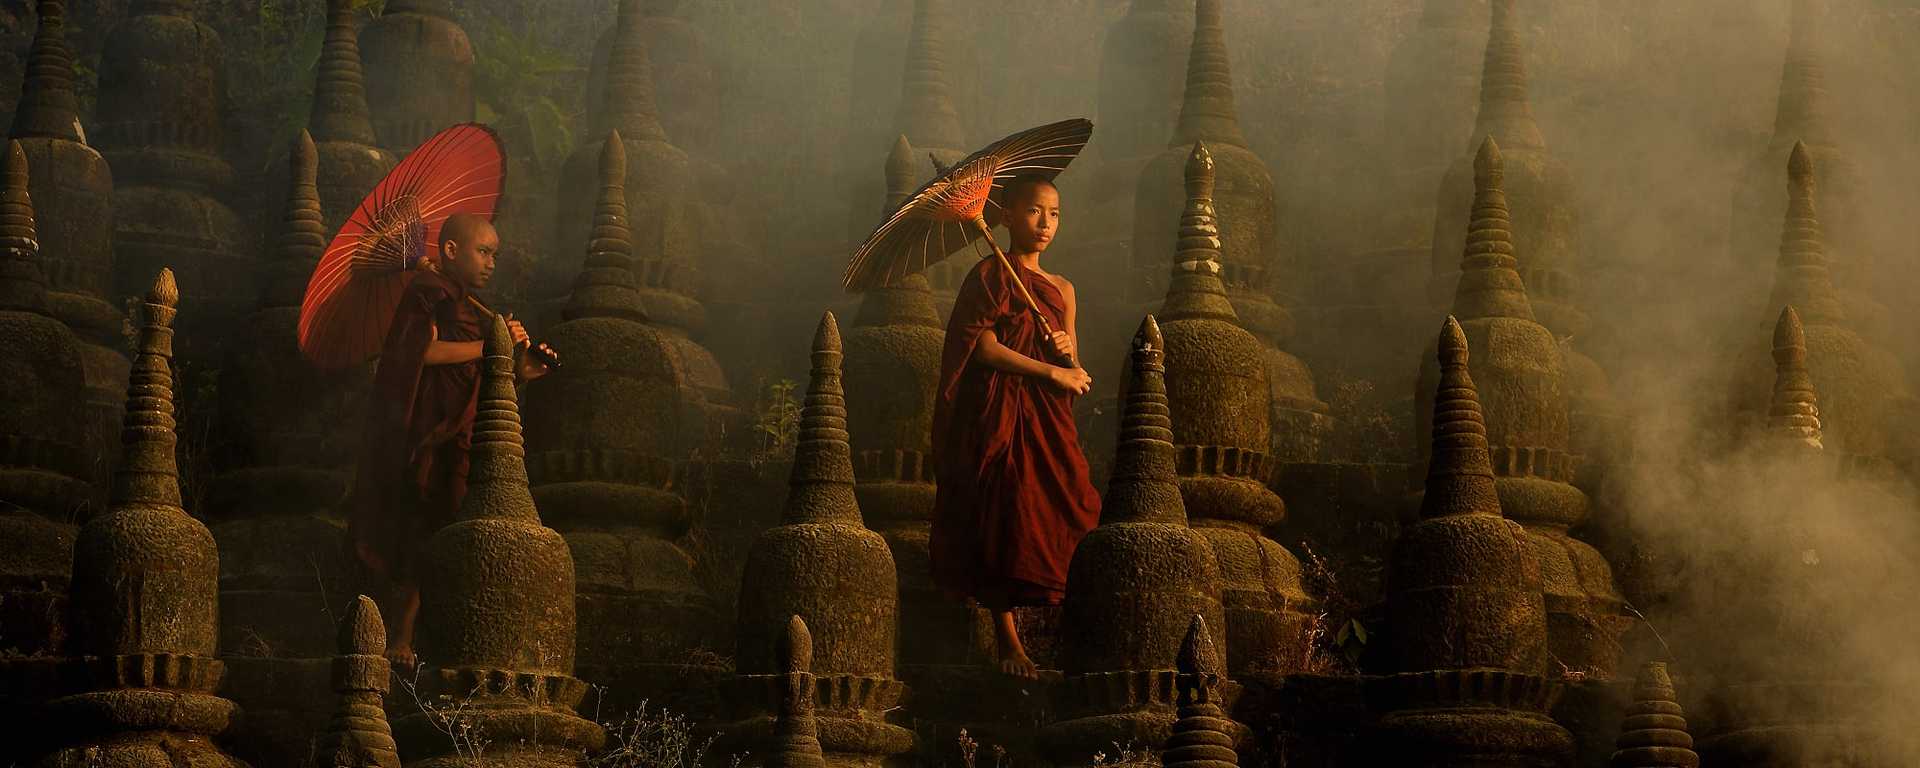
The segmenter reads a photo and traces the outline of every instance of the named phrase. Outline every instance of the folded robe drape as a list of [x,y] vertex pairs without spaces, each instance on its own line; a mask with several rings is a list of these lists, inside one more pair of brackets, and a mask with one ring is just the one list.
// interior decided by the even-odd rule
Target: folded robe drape
[[[933,430],[933,452],[938,485],[929,547],[933,578],[938,588],[957,597],[971,597],[990,608],[1057,604],[1063,596],[1068,567],[1076,545],[1098,522],[1101,503],[1080,447],[1072,410],[1073,396],[1038,378],[1000,371],[977,361],[974,353],[982,333],[991,329],[1002,346],[1044,362],[1051,346],[1000,260],[989,256],[972,269],[962,284],[947,328]],[[1055,329],[1065,329],[1065,299],[1051,281],[1035,271],[1013,267]]]

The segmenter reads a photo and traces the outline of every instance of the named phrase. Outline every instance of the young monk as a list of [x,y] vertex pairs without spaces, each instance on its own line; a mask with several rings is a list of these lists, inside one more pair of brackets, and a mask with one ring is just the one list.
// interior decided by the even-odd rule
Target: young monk
[[[975,601],[993,614],[999,667],[1008,675],[1030,679],[1039,676],[1016,631],[1012,609],[1017,606],[1057,605],[1063,597],[1067,571],[1075,546],[1098,521],[1100,502],[1079,444],[1071,407],[1073,398],[1090,390],[1091,376],[1076,364],[1074,286],[1064,277],[1041,270],[1040,257],[1058,232],[1062,209],[1057,188],[1043,177],[1020,177],[1003,186],[997,205],[1010,237],[1010,274],[994,256],[979,261],[962,283],[947,329],[933,431],[933,449],[938,484],[930,543],[931,568],[936,584],[950,594]],[[1022,280],[1055,331],[1048,337],[1012,280]]]
[[[484,334],[481,315],[468,296],[488,284],[496,262],[498,235],[490,222],[472,214],[457,214],[443,222],[435,255],[430,255],[401,298],[384,344],[368,406],[368,418],[349,525],[357,556],[376,576],[389,582],[392,598],[383,611],[394,618],[387,656],[398,666],[413,667],[413,631],[420,604],[418,578],[425,545],[436,530],[452,522],[465,494],[471,434],[475,418]],[[536,356],[524,353],[530,340],[522,324],[506,319],[516,345],[517,379],[527,382],[549,371]]]

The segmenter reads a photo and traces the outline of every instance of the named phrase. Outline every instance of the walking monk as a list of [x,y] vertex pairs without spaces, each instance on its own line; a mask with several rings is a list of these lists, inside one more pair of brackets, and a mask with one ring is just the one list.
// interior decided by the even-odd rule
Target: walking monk
[[[1058,365],[1051,361],[1077,360],[1075,338],[1076,303],[1073,284],[1040,268],[1040,257],[1058,231],[1061,213],[1059,193],[1051,182],[1039,177],[1019,177],[1001,188],[1000,216],[1012,239],[1007,252],[1013,274],[992,257],[979,261],[962,283],[947,328],[933,432],[933,450],[938,484],[930,543],[931,568],[936,585],[953,596],[972,599],[993,613],[1000,669],[1009,675],[1035,679],[1039,672],[1022,647],[1013,618],[1013,607],[1060,604],[1074,547],[1099,522],[1100,498],[1092,486],[1072,415],[1072,399],[1090,390],[1091,377],[1076,364]],[[1049,338],[1012,281],[1022,280],[1055,331]]]
[[[484,217],[457,213],[441,225],[438,247],[425,260],[400,301],[382,349],[369,406],[365,441],[357,474],[350,526],[357,556],[377,576],[389,582],[392,596],[385,613],[397,617],[387,654],[397,665],[414,665],[413,631],[420,604],[418,571],[427,541],[438,529],[452,522],[465,494],[471,434],[475,418],[483,343],[482,316],[468,295],[489,283],[498,247],[498,233]],[[507,323],[516,344],[516,374],[522,382],[543,376],[549,370],[534,355],[524,354],[529,339],[522,325],[509,317]]]

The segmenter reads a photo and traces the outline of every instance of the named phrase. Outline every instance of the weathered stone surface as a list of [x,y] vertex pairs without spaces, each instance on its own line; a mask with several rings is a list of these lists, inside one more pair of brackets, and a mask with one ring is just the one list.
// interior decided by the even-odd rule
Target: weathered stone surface
[[390,688],[390,665],[385,657],[386,630],[375,602],[364,595],[357,598],[339,627],[338,654],[333,661],[333,688],[336,698],[334,714],[314,747],[317,764],[329,768],[399,768],[400,762],[383,705],[384,698]]
[[449,0],[392,0],[378,18],[361,30],[358,41],[365,66],[382,75],[366,82],[366,99],[379,146],[395,155],[403,155],[446,126],[475,119],[473,84],[474,51],[467,34],[454,19]]
[[[1068,764],[1119,743],[1156,749],[1166,739],[1175,718],[1174,686],[1158,684],[1171,681],[1189,622],[1197,615],[1218,626],[1231,620],[1224,603],[1221,559],[1207,536],[1190,527],[1175,469],[1174,424],[1170,419],[1165,364],[1168,343],[1152,316],[1147,316],[1134,338],[1122,431],[1100,526],[1086,536],[1073,555],[1063,609],[1061,668],[1067,675],[1055,695],[1058,720],[1041,731],[1044,752],[1057,763]],[[1223,670],[1232,657],[1208,646],[1204,664]]]
[[356,5],[352,0],[327,0],[327,32],[323,43],[308,130],[316,143],[319,157],[318,187],[325,232],[334,234],[368,194],[396,164],[393,153],[379,146],[369,112],[357,32]]
[[[1490,137],[1483,143],[1475,162],[1477,190],[1471,215],[1473,236],[1464,248],[1460,278],[1453,306],[1468,343],[1474,348],[1473,376],[1479,385],[1501,506],[1507,517],[1527,527],[1529,544],[1542,571],[1554,656],[1568,667],[1602,679],[1609,677],[1620,652],[1617,638],[1628,624],[1608,564],[1593,547],[1567,534],[1568,529],[1587,519],[1589,503],[1585,494],[1571,484],[1576,459],[1569,452],[1570,434],[1562,350],[1550,331],[1535,321],[1528,287],[1519,276],[1504,186],[1504,149]],[[1434,396],[1442,372],[1433,359],[1423,360],[1416,397],[1417,435],[1423,446],[1432,445]]]
[[819,739],[832,765],[871,765],[912,748],[911,732],[885,722],[885,714],[904,690],[894,677],[899,586],[887,540],[864,527],[854,491],[854,472],[848,440],[846,399],[841,380],[842,339],[833,314],[824,314],[812,344],[812,375],[802,413],[795,459],[781,525],[760,533],[749,553],[739,603],[736,667],[742,676],[733,698],[736,714],[744,719],[733,727],[750,734],[765,724],[761,713],[778,711],[778,698],[757,687],[762,677],[782,675],[775,662],[791,654],[776,653],[785,634],[770,631],[798,615],[813,629],[812,662],[820,690]]
[[[485,764],[500,766],[577,766],[606,740],[602,727],[574,714],[588,686],[574,677],[575,570],[566,540],[542,524],[528,485],[514,381],[513,342],[503,319],[496,318],[486,340],[468,487],[457,521],[436,532],[428,544],[430,567],[421,591],[420,654],[429,671],[418,695],[422,698],[447,696],[454,706],[411,714],[395,724],[408,765],[432,767],[470,765],[462,746],[486,743]],[[445,738],[451,727],[468,738],[465,744]]]
[[1170,768],[1221,768],[1238,765],[1238,756],[1234,748],[1234,722],[1225,715],[1221,694],[1224,669],[1219,663],[1203,617],[1195,616],[1190,625],[1177,661],[1178,715],[1161,756],[1161,764]]

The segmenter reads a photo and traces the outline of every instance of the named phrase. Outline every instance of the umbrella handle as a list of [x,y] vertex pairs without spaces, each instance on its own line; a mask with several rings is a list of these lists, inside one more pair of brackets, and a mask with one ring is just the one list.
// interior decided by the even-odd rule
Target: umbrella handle
[[[975,227],[979,229],[1003,267],[1013,279],[1012,281],[1040,324],[1045,337],[1050,340],[1054,332],[1049,320],[1041,310],[1023,280],[1018,275],[1005,253],[998,244],[983,216],[976,216],[973,220]],[[1064,359],[1068,366],[1076,369],[1081,367],[1076,355],[1065,355]]]

